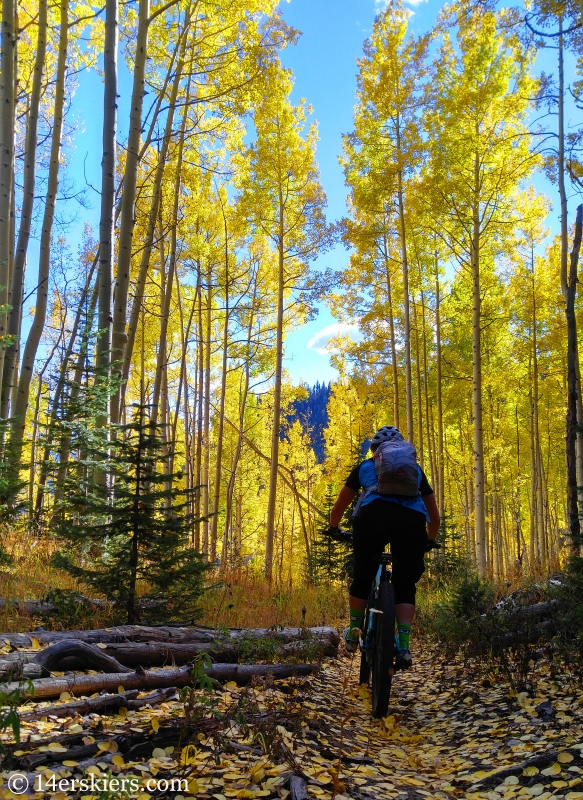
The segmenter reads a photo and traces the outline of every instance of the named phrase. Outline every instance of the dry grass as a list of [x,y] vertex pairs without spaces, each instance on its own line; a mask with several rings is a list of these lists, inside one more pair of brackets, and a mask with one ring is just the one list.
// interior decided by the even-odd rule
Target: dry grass
[[[220,584],[206,592],[200,600],[203,613],[200,623],[213,627],[249,627],[343,625],[347,616],[348,593],[345,587],[337,585],[314,587],[301,582],[291,588],[270,590],[261,576],[248,570],[243,570],[223,577]],[[96,596],[94,592],[79,584],[66,572],[50,567],[51,554],[59,547],[57,541],[42,537],[35,538],[13,531],[3,536],[2,547],[12,558],[11,566],[0,566],[0,598],[20,601],[44,598],[51,589],[64,589],[75,590],[87,596]],[[43,624],[42,620],[18,613],[9,603],[0,608],[0,630],[5,632],[26,631]],[[111,620],[101,620],[98,611],[94,619],[89,621],[88,627],[100,627]]]
[[222,585],[205,593],[202,599],[203,623],[212,627],[232,627],[313,626],[327,625],[338,626],[346,623],[348,605],[348,590],[343,586],[335,585],[315,587],[299,584],[289,589],[271,590],[262,577],[250,572],[239,572],[225,577]]

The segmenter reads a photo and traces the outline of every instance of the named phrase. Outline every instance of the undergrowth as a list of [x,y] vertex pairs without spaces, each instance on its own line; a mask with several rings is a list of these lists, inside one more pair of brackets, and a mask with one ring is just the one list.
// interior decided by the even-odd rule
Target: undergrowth
[[460,654],[485,678],[497,675],[504,676],[514,690],[532,692],[536,689],[537,663],[542,660],[548,665],[547,672],[553,674],[560,672],[569,676],[579,685],[583,684],[583,558],[571,558],[562,572],[542,579],[524,579],[521,583],[496,585],[476,574],[469,564],[461,565],[449,583],[433,578],[426,579],[419,594],[417,624],[420,635],[437,646],[444,656],[451,659]]

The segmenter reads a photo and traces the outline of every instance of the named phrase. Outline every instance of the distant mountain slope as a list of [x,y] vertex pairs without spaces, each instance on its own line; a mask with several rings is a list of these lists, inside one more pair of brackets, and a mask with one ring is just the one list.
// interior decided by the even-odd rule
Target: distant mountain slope
[[328,424],[327,404],[331,393],[331,384],[317,383],[313,386],[306,386],[309,393],[308,399],[295,401],[293,405],[294,413],[288,416],[288,421],[291,423],[297,419],[301,424],[304,430],[309,430],[313,448],[319,463],[323,461],[325,456],[324,445],[324,431]]

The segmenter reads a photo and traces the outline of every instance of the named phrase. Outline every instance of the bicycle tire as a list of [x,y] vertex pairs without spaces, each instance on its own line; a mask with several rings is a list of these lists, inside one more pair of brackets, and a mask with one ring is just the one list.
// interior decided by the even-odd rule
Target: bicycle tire
[[361,658],[359,676],[359,685],[368,685],[369,681],[370,673],[370,665],[366,653],[362,651]]
[[372,714],[374,718],[384,717],[387,713],[390,697],[392,678],[394,672],[395,628],[395,613],[394,590],[392,583],[385,579],[380,585],[377,600],[374,607],[383,612],[375,633],[374,649],[371,660],[372,684]]

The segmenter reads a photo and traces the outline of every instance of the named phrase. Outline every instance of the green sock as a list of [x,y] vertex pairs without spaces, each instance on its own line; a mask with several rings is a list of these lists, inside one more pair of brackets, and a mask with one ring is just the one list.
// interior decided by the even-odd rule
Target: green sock
[[354,628],[358,628],[362,630],[364,617],[364,610],[360,610],[350,609],[350,619],[349,638],[354,639],[357,637],[351,635]]
[[399,645],[401,649],[410,649],[410,641],[411,625],[404,623],[398,623],[397,628],[398,631]]

